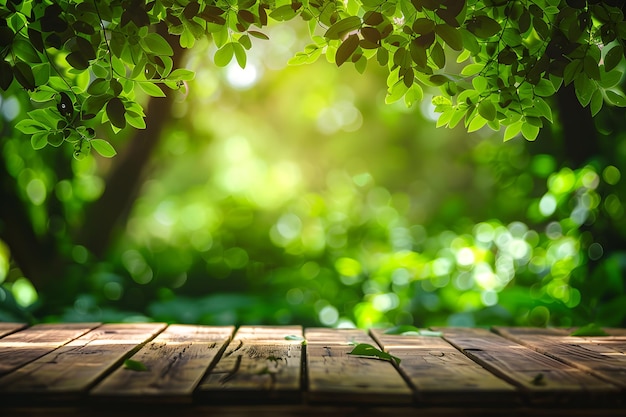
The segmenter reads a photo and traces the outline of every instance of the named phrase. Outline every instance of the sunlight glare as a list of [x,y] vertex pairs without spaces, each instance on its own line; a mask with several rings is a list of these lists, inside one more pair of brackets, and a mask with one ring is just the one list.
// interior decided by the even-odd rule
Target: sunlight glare
[[234,60],[226,68],[226,78],[229,85],[234,88],[240,90],[246,90],[252,88],[258,81],[260,77],[258,66],[251,62],[247,63],[245,68],[241,68]]

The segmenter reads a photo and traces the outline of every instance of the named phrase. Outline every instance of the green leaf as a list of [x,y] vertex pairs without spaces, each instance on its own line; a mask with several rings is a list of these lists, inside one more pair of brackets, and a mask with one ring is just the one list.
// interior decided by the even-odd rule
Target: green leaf
[[480,64],[474,63],[473,64],[469,64],[464,67],[461,71],[461,75],[467,76],[471,76],[477,74],[482,71],[485,67],[484,64]]
[[240,43],[236,42],[232,42],[234,54],[238,64],[242,69],[245,68],[247,61],[247,57],[244,46]]
[[110,82],[108,80],[101,78],[96,78],[89,86],[87,89],[87,92],[92,95],[98,95],[103,94],[107,92],[110,86]]
[[512,123],[506,127],[503,139],[505,142],[512,139],[518,135],[521,131],[522,125],[523,125],[523,121],[518,121],[513,123]]
[[144,129],[146,128],[146,124],[144,118],[140,115],[136,113],[133,111],[127,110],[125,116],[127,123],[133,127],[139,129]]
[[576,59],[567,64],[564,70],[563,77],[565,85],[570,84],[577,76],[581,72],[583,67],[583,63],[581,59]]
[[[57,131],[55,132],[49,133],[47,140],[47,141],[51,146],[58,147],[65,141],[65,136],[63,131]],[[71,136],[71,132],[70,131],[69,136]]]
[[534,141],[538,135],[540,129],[539,127],[526,122],[524,122],[521,127],[521,131],[523,136],[529,141]]
[[541,97],[548,97],[554,95],[556,92],[554,85],[549,79],[541,78],[538,83],[534,87],[534,94]]
[[622,60],[624,57],[624,49],[621,44],[617,44],[617,45],[610,49],[606,54],[604,58],[604,62],[605,70],[608,72],[615,68]]
[[601,78],[599,83],[601,87],[606,88],[610,88],[615,86],[619,84],[623,76],[622,72],[615,70],[609,72],[601,71]]
[[279,21],[286,21],[291,19],[295,17],[297,13],[297,11],[293,9],[292,4],[284,5],[278,7],[272,11],[269,15],[272,19]]
[[258,31],[251,30],[247,32],[250,35],[256,38],[264,40],[269,40],[269,36],[263,33]]
[[34,90],[36,86],[35,81],[34,75],[31,68],[26,62],[19,61],[14,64],[13,70],[13,74],[15,78],[25,89],[30,91]]
[[463,49],[463,39],[461,34],[458,29],[445,24],[441,24],[436,26],[435,30],[437,35],[441,37],[448,46],[450,46],[453,50],[460,51]]
[[151,52],[156,55],[160,55],[173,56],[173,49],[165,39],[161,36],[155,32],[151,32],[144,37],[140,38],[140,42],[142,46],[146,52]]
[[175,81],[190,81],[194,79],[195,75],[193,71],[185,69],[176,69],[170,73],[167,78],[170,80]]
[[358,343],[349,354],[352,355],[381,359],[395,362],[396,364],[400,364],[401,360],[398,358],[378,349],[370,344],[362,343]]
[[443,48],[439,42],[435,42],[432,47],[430,56],[433,61],[438,68],[443,69],[445,65],[446,59],[445,53],[443,49]]
[[111,144],[107,141],[103,139],[93,139],[89,142],[91,142],[92,148],[102,156],[108,158],[114,157],[117,153]]
[[476,16],[467,23],[467,29],[475,35],[480,38],[488,38],[500,32],[502,28],[498,22],[491,18],[485,15]]
[[131,359],[126,359],[124,362],[124,368],[129,370],[143,372],[148,370],[147,366],[143,363],[142,362]]
[[36,133],[34,133],[31,137],[31,144],[33,148],[33,149],[38,150],[44,148],[48,143],[48,131],[40,131]]
[[299,341],[303,343],[301,344],[306,344],[306,340],[304,337],[296,335],[288,335],[284,337],[285,340],[292,341]]
[[391,327],[383,332],[385,334],[395,334],[400,335],[408,332],[419,333],[420,329],[414,326],[408,325],[409,324],[405,324],[403,325]]
[[89,61],[82,53],[78,51],[74,51],[67,55],[65,59],[72,67],[78,70],[84,70],[89,68]]
[[412,107],[415,103],[420,102],[423,100],[424,93],[422,88],[419,84],[413,83],[406,93],[404,97],[405,103],[408,107]]
[[221,48],[217,50],[214,56],[214,61],[216,65],[220,67],[224,67],[228,65],[231,61],[234,55],[234,47],[232,42],[227,43]]
[[442,336],[442,332],[433,331],[424,329],[420,329],[414,326],[410,325],[400,325],[388,329],[384,331],[384,334],[394,335],[413,336],[419,336],[440,337]]
[[387,94],[385,98],[385,103],[390,104],[397,101],[404,96],[408,89],[408,88],[404,83],[399,81],[394,84],[393,86],[389,88]]
[[600,89],[597,89],[593,94],[591,98],[590,105],[590,109],[592,116],[592,117],[598,114],[602,107],[603,103],[603,97],[602,93]]
[[164,97],[166,96],[162,89],[155,84],[151,82],[145,82],[142,81],[134,83],[139,86],[140,89],[150,96],[155,97]]
[[39,55],[35,49],[29,41],[21,36],[19,36],[14,39],[12,47],[13,53],[19,58],[24,61],[28,63],[40,63],[41,59]]
[[599,326],[594,323],[591,323],[586,325],[579,328],[571,333],[570,336],[576,336],[580,337],[587,336],[608,336],[610,335],[606,332]]
[[576,95],[580,103],[585,108],[589,103],[593,94],[597,88],[596,83],[590,80],[585,73],[580,73],[576,78],[574,82],[575,90]]
[[113,97],[107,102],[106,109],[106,113],[112,125],[118,128],[122,129],[126,126],[125,113],[125,107],[122,101],[117,97]]
[[332,40],[337,40],[341,38],[346,34],[353,31],[357,30],[361,27],[362,23],[361,19],[357,16],[350,16],[346,18],[338,21],[334,25],[330,26],[324,35],[325,38]]
[[25,134],[34,134],[43,131],[47,131],[48,127],[37,121],[30,119],[24,119],[15,124],[15,128]]
[[488,121],[493,121],[496,116],[496,109],[494,105],[491,101],[487,99],[483,99],[478,106],[478,112],[482,117]]
[[359,38],[357,34],[352,34],[345,39],[338,48],[335,55],[335,62],[337,66],[341,66],[344,62],[348,60],[350,57],[356,50],[359,44]]
[[553,122],[553,118],[552,111],[551,107],[545,102],[545,100],[539,97],[536,97],[533,101],[533,105],[535,109],[537,109],[541,116],[543,117],[550,122]]
[[611,104],[612,104],[618,107],[626,107],[626,97],[625,97],[623,92],[615,90],[606,90],[605,92],[607,101]]

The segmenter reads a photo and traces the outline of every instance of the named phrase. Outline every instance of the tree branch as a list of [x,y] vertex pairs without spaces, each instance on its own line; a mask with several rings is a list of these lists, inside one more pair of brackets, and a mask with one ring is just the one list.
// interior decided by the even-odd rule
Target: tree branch
[[[146,169],[153,151],[159,143],[162,129],[169,118],[173,104],[173,98],[171,94],[163,98],[151,99],[148,105],[146,113],[146,129],[138,130],[134,137],[128,140],[129,144],[124,153],[118,155],[115,167],[107,178],[105,191],[101,197],[88,208],[83,228],[77,240],[86,247],[90,252],[98,257],[102,257],[112,242],[119,233],[121,228],[128,216],[133,203],[137,197],[140,187],[144,180]],[[159,24],[158,29],[159,34],[168,40],[174,51],[174,69],[180,64],[183,53],[183,49],[179,45],[177,39],[168,34],[164,24]]]

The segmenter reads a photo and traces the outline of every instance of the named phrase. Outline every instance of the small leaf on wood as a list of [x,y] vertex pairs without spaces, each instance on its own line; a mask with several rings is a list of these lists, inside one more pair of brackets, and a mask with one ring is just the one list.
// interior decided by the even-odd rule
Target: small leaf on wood
[[546,384],[545,380],[544,375],[543,373],[537,373],[533,378],[531,382],[532,384],[537,386],[544,385]]
[[413,336],[419,336],[440,337],[442,336],[442,332],[428,330],[426,329],[420,329],[414,326],[410,325],[400,325],[387,329],[384,334],[396,335]]
[[134,371],[145,372],[143,371],[148,371],[148,369],[144,363],[132,359],[128,359],[124,361],[124,368],[127,369]]
[[353,355],[381,359],[395,362],[396,364],[400,364],[401,360],[398,358],[386,352],[380,350],[370,344],[361,343],[356,345],[352,351],[348,354]]

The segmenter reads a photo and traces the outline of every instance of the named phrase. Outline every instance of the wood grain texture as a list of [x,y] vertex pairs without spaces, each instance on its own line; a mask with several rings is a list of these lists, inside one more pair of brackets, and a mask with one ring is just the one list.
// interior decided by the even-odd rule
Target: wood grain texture
[[295,337],[300,339],[303,335],[301,326],[266,327],[262,326],[242,326],[237,332],[216,365],[203,380],[196,391],[196,398],[202,401],[216,402],[237,400],[241,402],[294,402],[301,400],[302,359],[302,340],[287,340]]
[[521,396],[514,386],[491,373],[470,359],[461,352],[440,337],[418,336],[386,335],[382,329],[375,329],[370,331],[372,336],[385,351],[401,359],[399,369],[416,389],[418,401],[425,404],[441,404],[502,403],[521,403]]
[[99,325],[98,323],[70,323],[66,324],[42,324],[33,326],[16,333],[9,334],[0,339],[0,376],[7,374],[24,365],[36,359],[41,357],[80,336]]
[[5,376],[0,379],[0,393],[7,401],[26,396],[37,401],[59,401],[79,398],[104,375],[114,367],[120,365],[123,359],[165,328],[164,324],[144,323],[146,324],[105,324]]
[[215,327],[184,325],[171,325],[130,358],[147,366],[147,371],[134,371],[121,366],[90,392],[94,396],[105,399],[116,398],[144,402],[191,402],[193,392],[208,369],[231,338],[235,330],[234,326]]
[[26,327],[26,324],[22,323],[18,323],[0,322],[0,338],[1,338],[9,334],[13,333]]
[[352,403],[363,404],[381,404],[386,403],[405,404],[413,402],[413,392],[391,362],[377,359],[360,357],[348,354],[353,350],[355,343],[366,343],[376,346],[376,342],[362,330],[334,329],[326,329],[312,328],[306,330],[305,335],[307,341],[306,356],[308,383],[308,401],[315,402]]
[[568,404],[581,404],[601,401],[608,402],[619,402],[621,395],[618,388],[589,374],[550,357],[537,352],[524,346],[483,329],[457,328],[447,328],[445,329],[436,329],[444,332],[444,338],[486,369],[516,385],[522,389],[531,403]]
[[593,374],[626,390],[626,335],[618,336],[591,336],[579,337],[571,336],[569,331],[562,329],[543,329],[537,332],[537,329],[496,327],[495,331],[505,337],[539,352],[582,370]]

